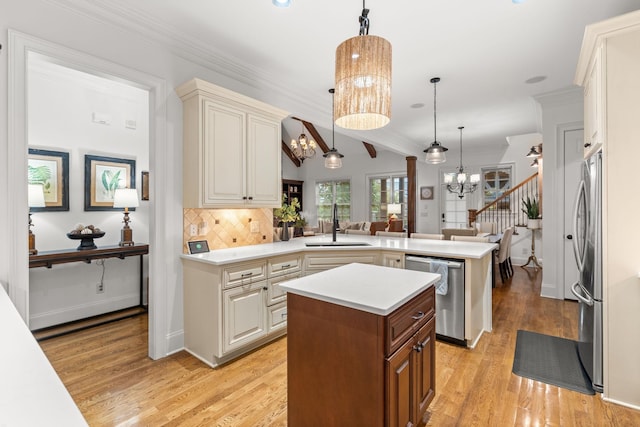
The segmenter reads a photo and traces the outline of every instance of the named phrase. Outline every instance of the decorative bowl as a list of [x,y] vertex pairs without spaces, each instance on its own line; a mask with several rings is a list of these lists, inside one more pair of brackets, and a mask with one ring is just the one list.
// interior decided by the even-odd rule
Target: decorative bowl
[[76,233],[67,233],[67,237],[73,240],[81,240],[80,244],[77,248],[77,250],[85,250],[98,249],[94,242],[94,239],[100,238],[105,235],[105,231],[101,231],[97,233],[86,234]]

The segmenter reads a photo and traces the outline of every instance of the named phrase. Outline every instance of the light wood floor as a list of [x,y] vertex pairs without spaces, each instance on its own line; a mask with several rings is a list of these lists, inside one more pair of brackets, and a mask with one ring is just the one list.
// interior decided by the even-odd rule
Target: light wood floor
[[[219,369],[211,369],[184,351],[158,361],[147,358],[147,316],[140,316],[41,342],[42,347],[91,426],[286,426],[286,338],[281,339]],[[640,412],[602,401],[600,395],[590,396],[516,376],[511,373],[517,329],[524,329],[573,339],[577,337],[577,303],[540,298],[540,277],[533,270],[517,267],[514,278],[504,285],[498,278],[493,294],[493,333],[483,335],[476,349],[470,350],[439,342],[436,347],[437,361],[436,396],[428,412],[427,426],[640,426]]]

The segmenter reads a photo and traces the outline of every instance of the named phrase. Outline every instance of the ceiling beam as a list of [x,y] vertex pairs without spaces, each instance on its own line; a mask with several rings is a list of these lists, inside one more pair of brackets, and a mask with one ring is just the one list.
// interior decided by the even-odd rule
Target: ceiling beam
[[374,146],[366,142],[362,141],[363,144],[371,158],[375,158],[377,157],[377,153]]
[[327,153],[329,150],[329,148],[312,123],[308,122],[296,117],[291,117],[294,119],[299,121],[303,123],[304,127],[306,128],[313,138],[318,146],[322,149],[323,153]]
[[296,167],[300,167],[301,166],[301,162],[293,153],[287,144],[283,141],[281,142],[282,146],[282,151],[284,151],[287,156],[296,166]]

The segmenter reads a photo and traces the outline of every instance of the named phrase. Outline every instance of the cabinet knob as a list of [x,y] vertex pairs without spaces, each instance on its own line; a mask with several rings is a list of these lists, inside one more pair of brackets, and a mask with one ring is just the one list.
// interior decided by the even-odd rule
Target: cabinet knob
[[262,289],[266,291],[268,290],[268,287],[266,286],[265,285]]
[[243,200],[247,200],[247,196],[243,196],[242,198]]
[[254,197],[250,196],[249,195],[248,200],[253,200],[253,198]]
[[421,344],[422,343],[417,343],[419,344],[414,345],[413,349],[417,352],[420,353],[422,351],[423,347]]
[[591,145],[591,142],[588,142],[584,144],[585,149],[586,148],[591,147],[592,143]]

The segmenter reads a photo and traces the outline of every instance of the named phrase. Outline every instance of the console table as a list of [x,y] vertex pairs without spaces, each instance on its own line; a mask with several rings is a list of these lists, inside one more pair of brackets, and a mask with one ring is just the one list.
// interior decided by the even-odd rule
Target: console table
[[[140,260],[139,283],[139,308],[143,308],[146,313],[146,308],[143,303],[143,289],[144,279],[143,256],[149,253],[149,248],[148,244],[137,244],[132,246],[105,246],[97,249],[85,250],[75,250],[71,249],[48,251],[39,251],[37,254],[29,256],[29,268],[36,268],[41,267],[52,268],[53,265],[66,263],[81,262],[90,263],[94,260],[110,258],[118,258],[123,259],[127,257],[138,256]],[[118,320],[131,316],[131,314],[119,317],[113,317],[108,321]],[[76,328],[68,331],[69,332],[83,328]]]

